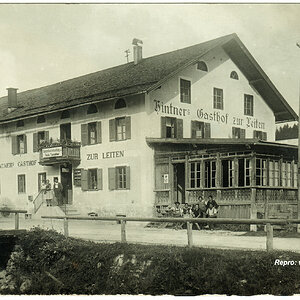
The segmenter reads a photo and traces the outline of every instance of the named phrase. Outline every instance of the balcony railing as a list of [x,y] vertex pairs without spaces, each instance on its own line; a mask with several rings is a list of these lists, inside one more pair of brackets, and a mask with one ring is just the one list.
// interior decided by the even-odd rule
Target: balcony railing
[[42,165],[51,165],[65,163],[80,162],[80,149],[81,143],[68,140],[57,140],[59,141],[42,142],[39,147],[40,158],[39,163]]

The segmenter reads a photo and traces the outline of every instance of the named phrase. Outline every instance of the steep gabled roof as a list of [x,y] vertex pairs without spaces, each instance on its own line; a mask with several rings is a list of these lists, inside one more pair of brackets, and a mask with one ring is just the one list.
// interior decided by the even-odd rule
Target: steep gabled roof
[[[99,101],[103,101],[114,98],[129,95],[148,92],[160,85],[166,80],[177,74],[181,70],[194,63],[206,53],[211,50],[222,45],[224,49],[243,72],[250,82],[262,96],[273,111],[275,115],[276,121],[285,121],[294,120],[298,117],[293,110],[277,90],[247,50],[239,39],[235,33],[206,42],[178,50],[147,58],[145,58],[136,65],[132,62],[86,75],[36,89],[26,91],[18,94],[18,101],[19,107],[11,113],[7,114],[7,97],[0,98],[0,123],[64,109]],[[263,83],[259,83],[261,79]]]

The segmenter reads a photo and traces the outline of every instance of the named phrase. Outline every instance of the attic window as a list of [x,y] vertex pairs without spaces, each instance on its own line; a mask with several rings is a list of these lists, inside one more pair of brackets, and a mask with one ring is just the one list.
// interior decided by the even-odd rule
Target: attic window
[[197,63],[197,69],[200,70],[207,72],[208,72],[208,68],[205,62],[201,61]]
[[239,79],[238,75],[236,71],[232,71],[230,75],[231,80],[232,79],[239,80]]
[[64,110],[61,115],[61,119],[71,118],[70,117],[70,112],[68,110]]
[[45,123],[46,122],[45,117],[46,116],[42,115],[37,117],[37,122],[38,124],[43,123]]
[[24,125],[24,121],[23,120],[19,120],[19,122],[18,120],[16,126],[19,127],[23,127]]
[[120,99],[119,99],[116,101],[115,106],[114,108],[117,109],[126,108],[126,103],[124,99],[122,98]]
[[90,104],[87,110],[87,114],[93,114],[98,112],[97,106],[94,104]]

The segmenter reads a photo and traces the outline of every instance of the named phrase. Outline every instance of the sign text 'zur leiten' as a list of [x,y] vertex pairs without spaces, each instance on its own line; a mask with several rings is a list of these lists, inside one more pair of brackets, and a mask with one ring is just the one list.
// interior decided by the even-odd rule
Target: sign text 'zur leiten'
[[119,151],[116,151],[104,152],[100,155],[101,154],[95,153],[87,154],[87,160],[93,160],[104,159],[117,158],[124,157],[125,151],[123,150]]

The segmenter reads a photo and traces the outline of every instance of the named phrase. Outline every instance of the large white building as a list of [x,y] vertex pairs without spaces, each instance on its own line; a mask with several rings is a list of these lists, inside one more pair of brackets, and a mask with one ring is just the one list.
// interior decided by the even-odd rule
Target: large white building
[[181,202],[195,203],[199,195],[213,195],[221,205],[220,215],[227,217],[256,217],[258,213],[292,216],[296,213],[297,147],[275,144],[275,122],[293,121],[297,119],[297,115],[282,96],[236,35],[233,34],[182,49],[143,59],[141,46],[135,41],[133,62],[36,89],[18,93],[16,89],[8,88],[8,96],[0,99],[0,146],[1,150],[0,167],[0,204],[19,208],[26,207],[28,199],[33,199],[37,210],[42,203],[39,192],[42,179],[48,178],[52,182],[56,176],[64,186],[64,200],[67,205],[82,214],[93,212],[103,215],[125,214],[129,216],[152,216],[158,207],[163,208],[177,200]]

